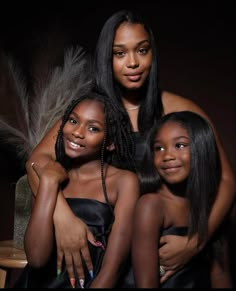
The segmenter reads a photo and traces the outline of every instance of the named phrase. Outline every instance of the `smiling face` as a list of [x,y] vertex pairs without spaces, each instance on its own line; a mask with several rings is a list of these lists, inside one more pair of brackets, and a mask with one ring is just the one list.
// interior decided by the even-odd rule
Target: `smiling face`
[[89,99],[85,99],[76,106],[71,113],[68,120],[65,125],[63,129],[63,135],[66,155],[71,158],[82,158],[87,160],[92,159],[99,159],[101,154],[101,147],[104,139],[105,129],[104,110],[104,106],[101,102]]
[[115,36],[113,46],[113,69],[114,77],[119,84],[125,88],[131,90],[137,89],[141,87],[145,81],[150,71],[152,60],[152,51],[150,41],[150,36],[141,24],[136,24],[125,22],[118,27]]
[[163,179],[165,181],[170,184],[180,183],[186,180],[189,175],[190,169],[190,145],[189,136],[187,130],[178,123],[173,121],[170,121],[161,126],[154,140],[154,162],[158,172]]

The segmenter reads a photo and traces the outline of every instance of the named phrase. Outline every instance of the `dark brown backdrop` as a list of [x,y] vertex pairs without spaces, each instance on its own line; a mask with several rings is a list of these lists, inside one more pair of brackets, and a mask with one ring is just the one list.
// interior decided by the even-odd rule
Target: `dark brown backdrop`
[[[14,3],[7,6],[1,4],[0,34],[0,48],[14,55],[23,67],[26,74],[31,70],[40,76],[44,70],[44,62],[37,53],[39,48],[48,47],[48,55],[44,55],[44,59],[53,64],[57,62],[65,46],[78,44],[83,45],[92,51],[96,42],[100,29],[105,21],[112,13],[121,8],[134,8],[141,11],[150,23],[156,37],[159,55],[161,87],[168,90],[189,98],[201,105],[215,123],[234,170],[236,173],[236,144],[234,124],[236,120],[235,77],[235,59],[233,43],[235,36],[233,21],[233,10],[231,1],[225,1],[218,5],[215,1],[199,1],[195,4],[191,1],[137,1],[133,4],[128,1],[126,5],[118,5],[111,0],[109,4],[100,1],[96,4],[92,1],[88,1],[88,8],[80,8],[82,1],[67,1],[63,4],[51,5],[41,2],[21,6]],[[19,166],[14,154],[10,152],[7,146],[0,146],[0,178],[1,182],[0,223],[0,239],[12,238],[13,227],[14,193],[14,184],[24,171]],[[4,90],[4,77],[0,67],[0,114],[10,114],[14,116],[11,111],[11,105],[8,101],[8,92]]]

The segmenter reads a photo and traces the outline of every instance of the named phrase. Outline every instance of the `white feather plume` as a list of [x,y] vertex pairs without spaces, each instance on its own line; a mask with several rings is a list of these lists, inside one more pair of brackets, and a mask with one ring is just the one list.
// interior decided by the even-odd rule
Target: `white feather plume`
[[34,96],[28,96],[26,88],[26,83],[19,69],[14,63],[11,57],[5,55],[5,65],[7,66],[8,76],[11,79],[10,84],[15,93],[15,99],[11,106],[12,112],[15,112],[13,124],[9,116],[0,115],[0,141],[6,144],[11,145],[15,148],[17,155],[24,163],[29,156],[32,150],[40,141],[45,134],[62,115],[68,105],[76,95],[91,85],[90,70],[90,64],[89,60],[85,55],[84,50],[80,47],[70,48],[65,51],[63,66],[53,68],[46,82],[40,80],[36,80],[33,86],[34,92]]

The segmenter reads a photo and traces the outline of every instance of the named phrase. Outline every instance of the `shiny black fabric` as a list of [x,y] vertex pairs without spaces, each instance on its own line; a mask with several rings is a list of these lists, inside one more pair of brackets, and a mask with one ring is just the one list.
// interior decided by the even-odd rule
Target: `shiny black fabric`
[[[211,288],[210,275],[210,267],[208,254],[205,251],[200,253],[187,264],[181,270],[177,272],[164,283],[159,287],[162,288],[201,288]],[[177,227],[173,226],[167,229],[164,229],[162,235],[178,235],[183,236],[187,235],[188,227]]]
[[[113,214],[108,204],[89,199],[67,198],[68,203],[75,215],[81,218],[89,227],[95,236],[97,235],[97,239],[102,242],[106,248],[107,238],[110,225],[113,221]],[[17,288],[71,288],[71,286],[64,263],[61,274],[57,279],[57,265],[56,246],[55,244],[53,253],[46,266],[42,268],[38,269],[31,268],[28,264],[14,287]],[[89,243],[89,247],[94,267],[94,276],[100,270],[101,264],[103,258],[104,252],[100,247],[95,247]],[[92,281],[86,268],[84,268],[86,272],[85,285],[87,288]],[[78,280],[76,280],[76,288],[80,288]]]

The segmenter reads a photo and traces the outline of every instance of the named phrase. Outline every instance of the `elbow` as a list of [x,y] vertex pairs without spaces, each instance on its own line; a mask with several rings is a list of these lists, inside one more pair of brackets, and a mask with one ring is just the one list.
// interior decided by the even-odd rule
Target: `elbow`
[[236,194],[236,178],[233,172],[234,171],[230,171],[226,173],[223,172],[222,174],[222,178],[221,180],[223,184],[225,189],[229,189],[227,190],[232,193],[234,196],[235,198]]
[[46,245],[42,244],[40,244],[34,241],[32,242],[28,242],[28,243],[25,241],[24,245],[27,261],[30,266],[34,268],[40,268],[46,265],[51,255],[51,251],[50,250]]
[[26,255],[28,264],[33,268],[40,268],[46,265],[46,264],[48,260],[47,258],[46,260],[46,257],[41,255],[37,253],[31,252],[33,253],[29,253]]
[[228,183],[231,190],[234,195],[235,198],[236,194],[236,178],[233,173],[232,174],[231,176],[226,178],[227,179],[227,183]]

